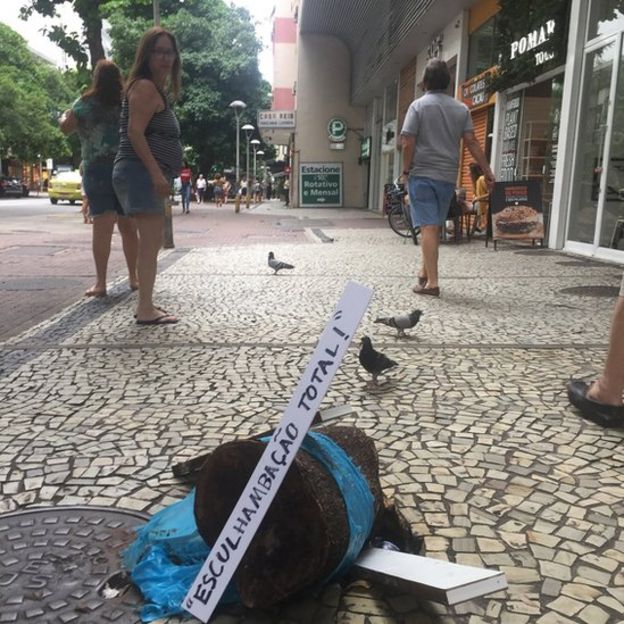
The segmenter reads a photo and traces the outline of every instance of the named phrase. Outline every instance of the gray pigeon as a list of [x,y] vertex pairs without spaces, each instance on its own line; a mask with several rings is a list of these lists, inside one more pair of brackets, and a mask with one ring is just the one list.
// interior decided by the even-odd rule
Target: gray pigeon
[[405,329],[409,329],[415,327],[418,323],[422,315],[422,310],[416,309],[408,314],[392,316],[393,317],[378,317],[373,323],[380,323],[398,329],[397,337],[406,337]]
[[292,265],[275,259],[274,252],[269,252],[268,257],[268,266],[274,270],[274,276],[279,271],[283,269],[292,269],[296,268]]
[[371,340],[368,336],[364,336],[361,340],[361,348],[359,354],[359,360],[364,369],[372,375],[372,384],[377,387],[377,379],[380,374],[389,369],[398,365],[397,363],[373,348]]

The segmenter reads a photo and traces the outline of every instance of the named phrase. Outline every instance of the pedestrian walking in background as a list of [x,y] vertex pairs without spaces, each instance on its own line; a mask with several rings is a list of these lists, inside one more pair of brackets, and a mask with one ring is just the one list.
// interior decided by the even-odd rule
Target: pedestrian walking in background
[[487,231],[488,216],[489,208],[489,189],[483,172],[479,164],[472,162],[469,166],[470,175],[473,183],[473,205],[475,213],[474,231],[479,232],[483,230]]
[[232,185],[230,181],[226,178],[225,178],[223,186],[223,200],[224,204],[227,204],[229,195],[231,191],[232,187]]
[[82,184],[86,198],[82,208],[85,222],[93,218],[92,249],[96,271],[96,283],[85,292],[86,296],[103,297],[107,292],[107,270],[113,231],[116,222],[121,235],[123,249],[128,269],[130,288],[138,289],[137,264],[138,243],[136,224],[124,215],[121,205],[114,190],[112,180],[113,166],[119,142],[119,119],[123,87],[120,69],[109,60],[99,60],[95,67],[90,87],[74,103],[71,109],[64,112],[60,120],[60,128],[66,135],[76,131],[80,139],[82,158]]
[[286,208],[287,207],[289,206],[290,196],[290,187],[289,178],[285,178],[283,184],[283,196]]
[[207,185],[207,182],[203,175],[204,174],[200,174],[196,181],[196,185],[197,201],[198,204],[202,204],[204,202],[204,198]]
[[224,190],[225,179],[221,175],[217,173],[214,179],[210,181],[213,187],[213,191],[215,203],[217,207],[221,206],[223,204]]
[[619,295],[614,312],[607,356],[601,376],[590,385],[581,380],[571,380],[568,385],[568,396],[571,403],[580,410],[581,414],[586,418],[604,426],[624,426],[624,405],[622,401],[622,396],[624,392],[624,276],[623,276]]
[[422,238],[421,248],[422,264],[418,274],[418,282],[413,289],[416,294],[439,296],[438,263],[440,232],[445,223],[455,188],[459,164],[459,151],[461,138],[484,171],[488,184],[493,185],[495,179],[481,147],[474,134],[470,111],[466,106],[445,93],[450,81],[450,74],[446,63],[439,59],[431,59],[426,66],[423,78],[425,94],[410,104],[401,132],[403,161],[403,176],[408,178],[408,188],[413,224],[421,228]]
[[125,213],[136,218],[139,234],[138,274],[139,284],[139,298],[135,316],[139,324],[165,324],[176,323],[178,319],[155,305],[153,301],[153,292],[157,270],[157,256],[163,240],[165,202],[170,193],[172,181],[180,172],[182,164],[182,150],[179,124],[170,104],[168,93],[176,100],[180,89],[181,63],[176,41],[173,35],[161,27],[154,27],[147,31],[139,43],[134,62],[127,81],[120,119],[120,142],[113,173],[113,182]]
[[192,186],[192,171],[188,165],[187,161],[184,161],[182,170],[180,172],[180,178],[182,187],[181,190],[181,194],[183,214],[186,213],[186,214],[190,213],[190,205]]
[[258,203],[262,201],[262,186],[259,180],[257,179],[256,179],[253,185],[253,202]]

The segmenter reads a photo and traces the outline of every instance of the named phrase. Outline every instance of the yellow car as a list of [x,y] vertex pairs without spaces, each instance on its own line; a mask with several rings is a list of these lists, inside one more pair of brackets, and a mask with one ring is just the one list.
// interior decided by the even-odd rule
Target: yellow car
[[82,200],[81,179],[81,174],[77,171],[65,171],[60,172],[49,181],[48,186],[48,194],[52,204],[56,204],[60,200],[68,200],[72,205]]

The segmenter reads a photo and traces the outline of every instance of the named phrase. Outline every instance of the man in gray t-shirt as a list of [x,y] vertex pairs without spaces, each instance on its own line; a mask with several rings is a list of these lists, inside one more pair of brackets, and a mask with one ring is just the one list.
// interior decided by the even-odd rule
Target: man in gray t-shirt
[[461,139],[482,168],[489,186],[493,185],[495,179],[482,149],[474,134],[470,111],[465,105],[444,93],[450,82],[450,75],[446,62],[433,58],[426,65],[423,80],[425,94],[410,105],[401,131],[403,162],[403,175],[408,177],[408,187],[413,224],[422,230],[422,265],[418,275],[418,283],[412,290],[418,294],[439,296],[438,275],[438,255],[440,228],[444,224],[455,188],[459,164],[459,151]]

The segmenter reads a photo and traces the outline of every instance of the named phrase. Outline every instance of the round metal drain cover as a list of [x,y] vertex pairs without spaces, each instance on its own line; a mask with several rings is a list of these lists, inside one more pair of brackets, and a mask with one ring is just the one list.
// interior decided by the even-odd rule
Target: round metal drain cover
[[[119,581],[121,551],[134,539],[134,528],[147,520],[147,516],[135,512],[99,507],[57,507],[53,508],[39,508],[0,516],[0,623],[69,624],[73,623],[104,624],[138,624],[141,598],[137,590],[126,582]],[[110,592],[109,587],[117,588]]]
[[559,292],[563,294],[598,298],[601,297],[617,297],[619,293],[619,287],[605,286],[580,286],[578,287],[571,287],[560,290]]

